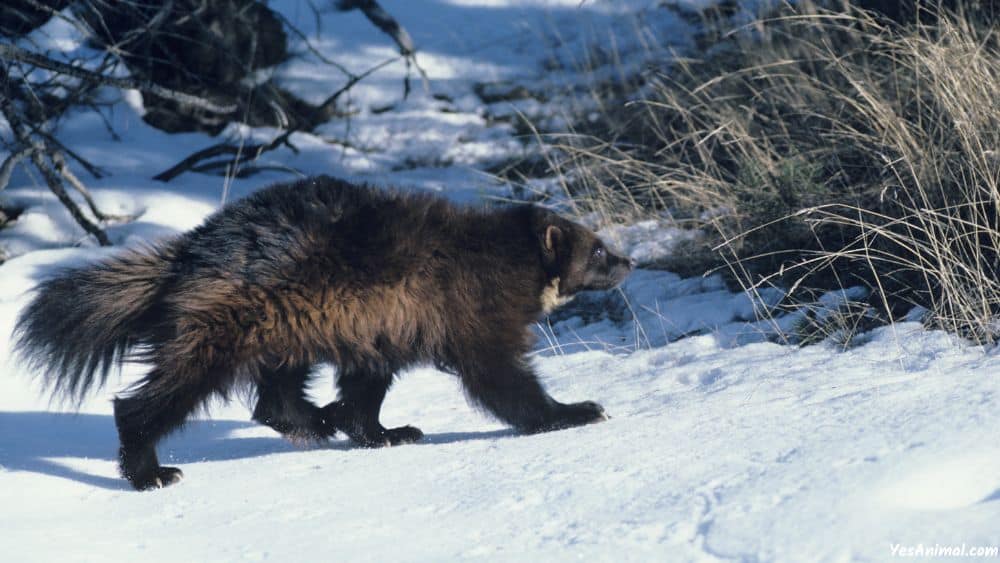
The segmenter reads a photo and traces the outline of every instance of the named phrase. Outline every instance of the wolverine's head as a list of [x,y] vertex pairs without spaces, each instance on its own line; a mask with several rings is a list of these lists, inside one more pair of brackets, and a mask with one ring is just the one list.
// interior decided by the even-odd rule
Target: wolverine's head
[[622,283],[635,267],[635,261],[611,251],[594,233],[580,225],[567,220],[549,211],[538,209],[535,215],[535,228],[542,254],[543,261],[550,283],[542,297],[544,307],[547,311],[567,301],[580,291],[612,289]]

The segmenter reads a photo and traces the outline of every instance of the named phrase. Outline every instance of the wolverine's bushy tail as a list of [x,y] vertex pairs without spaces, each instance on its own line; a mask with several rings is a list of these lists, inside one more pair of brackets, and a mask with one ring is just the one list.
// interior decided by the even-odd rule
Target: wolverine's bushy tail
[[24,360],[43,375],[53,391],[63,393],[79,400],[96,382],[100,385],[104,383],[112,366],[120,363],[129,347],[140,339],[144,330],[142,318],[156,301],[171,264],[168,250],[132,251],[96,264],[67,270],[39,285],[37,295],[19,316],[15,329],[16,349]]

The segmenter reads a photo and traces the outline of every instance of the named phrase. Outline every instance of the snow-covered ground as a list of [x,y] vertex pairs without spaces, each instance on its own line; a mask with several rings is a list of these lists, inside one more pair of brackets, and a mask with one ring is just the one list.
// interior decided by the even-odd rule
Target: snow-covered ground
[[[0,561],[409,561],[488,560],[715,561],[884,561],[913,549],[1000,546],[1000,355],[910,323],[875,331],[846,352],[831,343],[801,348],[769,342],[773,324],[756,320],[750,299],[727,291],[718,277],[683,279],[668,272],[638,270],[620,292],[587,296],[541,325],[534,362],[558,400],[598,400],[613,418],[602,424],[535,436],[517,435],[469,408],[455,379],[426,368],[402,375],[382,411],[385,425],[415,424],[427,434],[422,444],[379,450],[355,449],[342,439],[303,449],[250,422],[245,404],[218,405],[161,444],[161,460],[183,467],[187,479],[177,487],[136,494],[115,473],[116,436],[109,401],[115,390],[141,374],[142,366],[127,366],[122,378],[74,410],[49,400],[10,355],[8,334],[34,283],[58,265],[81,263],[117,250],[94,248],[38,181],[21,170],[3,196],[28,207],[15,226],[0,232],[0,244],[11,258],[0,270]],[[525,149],[510,124],[493,117],[528,105],[483,104],[473,93],[474,83],[513,80],[539,90],[582,79],[573,63],[581,45],[614,31],[627,51],[626,32],[652,20],[682,43],[686,28],[652,3],[555,0],[384,1],[413,35],[432,87],[401,103],[402,65],[387,67],[352,93],[360,113],[350,125],[330,124],[317,135],[294,136],[299,153],[283,150],[267,154],[268,163],[445,193],[463,201],[509,194],[479,169]],[[215,140],[198,134],[167,136],[143,125],[134,99],[117,103],[111,121],[122,140],[114,142],[96,117],[81,112],[65,123],[59,138],[113,174],[102,180],[87,179],[105,211],[138,213],[137,221],[107,229],[117,245],[131,245],[192,228],[221,203],[290,175],[273,171],[229,184],[220,177],[187,174],[166,185],[148,178]],[[392,46],[357,14],[325,13],[317,47],[359,72],[393,55]],[[654,223],[606,227],[601,233],[640,259],[653,260],[683,234]],[[306,57],[281,72],[297,92],[321,99],[343,78]],[[313,17],[300,1],[273,2],[306,30]],[[331,369],[312,390],[318,402],[333,399]],[[59,23],[42,30],[63,48],[75,46]],[[226,135],[268,140],[275,132],[233,128]],[[349,139],[354,150],[321,138]],[[397,103],[390,113],[369,110]]]

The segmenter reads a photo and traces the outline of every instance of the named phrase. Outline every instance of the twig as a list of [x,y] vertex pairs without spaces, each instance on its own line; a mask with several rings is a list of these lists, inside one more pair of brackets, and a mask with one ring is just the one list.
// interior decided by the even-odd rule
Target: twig
[[16,165],[36,149],[31,146],[25,146],[19,150],[10,154],[0,166],[0,191],[6,188],[10,180],[13,169]]
[[88,173],[96,179],[100,179],[108,175],[107,171],[91,163],[50,134],[36,128],[32,131],[38,134],[44,138],[47,144],[54,145],[60,152],[64,153],[86,169]]
[[411,37],[404,27],[375,0],[339,0],[335,3],[342,10],[358,9],[365,15],[368,20],[384,33],[390,36],[397,45],[401,54],[406,60],[407,72],[404,82],[404,99],[408,96],[410,90],[409,79],[410,64],[418,71],[425,91],[429,91],[429,79],[426,72],[418,63],[416,57],[416,50]]
[[349,77],[354,76],[352,72],[342,65],[333,60],[328,58],[313,45],[304,32],[303,32],[291,23],[286,16],[278,12],[274,12],[285,24],[286,28],[301,39],[309,52],[313,54],[318,59],[325,64],[332,66]]
[[42,174],[50,189],[68,210],[79,225],[96,238],[101,246],[112,246],[111,242],[104,231],[84,216],[78,205],[72,199],[66,191],[58,176],[44,160],[40,150],[36,150],[31,153],[31,158],[36,167]]
[[[375,65],[359,75],[355,75],[345,83],[346,84],[336,91],[320,104],[317,108],[316,114],[321,115],[325,114],[338,99],[342,95],[363,79],[380,69],[398,60],[398,57],[393,57]],[[310,130],[318,125],[318,123],[309,124]]]
[[336,5],[342,10],[359,9],[375,26],[393,39],[399,48],[402,55],[409,56],[415,52],[412,39],[408,33],[391,14],[381,7],[376,0],[339,0]]
[[107,214],[101,211],[96,205],[89,191],[83,183],[72,171],[68,166],[62,154],[58,151],[52,151],[50,157],[57,170],[63,177],[84,199],[89,208],[96,218],[101,222],[110,221],[115,221],[124,222],[133,219],[134,217],[126,215]]

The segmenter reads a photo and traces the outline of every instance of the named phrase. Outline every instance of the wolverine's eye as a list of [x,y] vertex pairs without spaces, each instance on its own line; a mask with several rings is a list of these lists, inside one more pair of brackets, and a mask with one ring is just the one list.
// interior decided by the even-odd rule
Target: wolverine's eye
[[593,257],[599,259],[604,257],[605,253],[605,249],[600,246],[596,246],[598,247],[595,247],[592,253]]

